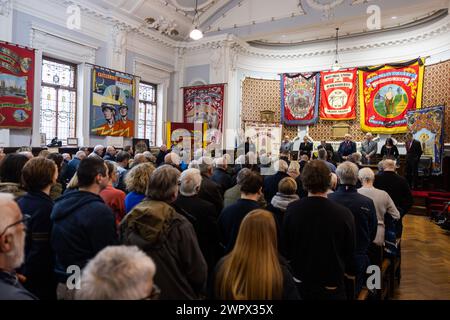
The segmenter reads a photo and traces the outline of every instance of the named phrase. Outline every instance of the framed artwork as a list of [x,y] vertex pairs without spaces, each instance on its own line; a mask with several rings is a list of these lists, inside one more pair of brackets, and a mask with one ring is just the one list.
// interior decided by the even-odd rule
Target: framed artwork
[[150,151],[149,140],[150,139],[145,139],[133,138],[132,142],[133,146],[133,150],[135,151],[135,154],[140,153],[142,153],[146,151]]
[[78,146],[78,138],[67,138],[67,145],[70,146]]
[[346,124],[337,124],[332,126],[332,138],[335,139],[340,138],[344,138],[346,134],[348,134],[350,131],[350,126]]

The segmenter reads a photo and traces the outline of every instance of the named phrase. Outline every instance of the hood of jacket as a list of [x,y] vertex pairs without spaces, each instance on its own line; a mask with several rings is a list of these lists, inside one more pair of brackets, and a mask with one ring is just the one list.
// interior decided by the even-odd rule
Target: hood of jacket
[[183,218],[176,212],[174,208],[165,202],[146,199],[134,207],[125,217],[121,223],[120,226],[122,241],[126,244],[145,245],[154,245],[163,241],[172,225],[174,220]]
[[279,209],[284,212],[285,210],[286,212],[287,207],[290,203],[299,199],[299,197],[297,194],[289,195],[283,194],[279,192],[277,192],[277,193],[272,199],[271,203],[275,208]]
[[104,202],[101,197],[91,192],[75,190],[72,190],[66,193],[65,193],[55,201],[55,205],[51,214],[51,220],[58,220],[62,219],[80,208],[86,205],[94,202],[98,202],[104,205]]
[[25,195],[26,191],[22,189],[20,185],[18,183],[8,182],[3,182],[1,183],[0,184],[0,192],[13,194],[15,198],[21,197],[21,196]]

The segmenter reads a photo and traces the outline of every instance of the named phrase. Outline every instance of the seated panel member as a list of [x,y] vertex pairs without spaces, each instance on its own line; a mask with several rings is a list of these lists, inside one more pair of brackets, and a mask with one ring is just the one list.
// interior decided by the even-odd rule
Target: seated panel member
[[299,152],[300,156],[305,155],[306,155],[310,158],[311,158],[311,154],[313,147],[313,140],[307,135],[306,134],[303,138],[303,142],[301,144],[300,142]]
[[350,134],[346,134],[345,136],[345,140],[341,143],[338,150],[338,154],[341,162],[347,160],[348,156],[356,152],[356,143],[351,140],[351,136]]

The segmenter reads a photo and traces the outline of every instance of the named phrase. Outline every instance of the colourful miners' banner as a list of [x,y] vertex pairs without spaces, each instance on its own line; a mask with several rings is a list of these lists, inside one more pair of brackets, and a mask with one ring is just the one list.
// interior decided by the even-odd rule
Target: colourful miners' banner
[[92,72],[91,112],[91,120],[90,122],[91,134],[103,136],[114,136],[133,137],[135,124],[134,120],[135,110],[135,77],[131,75],[101,67],[95,66]]
[[184,122],[189,123],[207,123],[208,129],[222,131],[223,114],[224,92],[225,88],[224,84],[213,84],[211,85],[207,85],[183,88],[184,106]]
[[30,49],[18,46],[10,43],[0,42],[0,128],[32,128],[33,103],[34,85],[34,60],[35,54],[34,49]]
[[207,127],[207,123],[185,123],[169,122],[166,124],[167,136],[167,147],[184,158],[192,159],[195,152],[195,150],[206,147],[204,139]]
[[308,125],[316,123],[318,120],[318,112],[320,83],[320,75],[319,71],[314,73],[282,74],[281,77],[281,116],[282,122],[288,125]]
[[408,131],[413,133],[414,139],[420,141],[422,145],[423,155],[432,158],[432,175],[438,175],[442,173],[442,165],[444,146],[444,130],[443,132],[444,124],[444,116],[445,114],[443,106],[438,106],[436,107],[426,108],[419,110],[408,112],[407,116],[408,120]]
[[394,133],[402,133],[407,131],[407,120],[406,116],[407,112],[421,108],[423,80],[424,64],[424,59],[417,59],[405,63],[393,64],[375,67],[363,68],[359,70],[359,97],[361,112],[360,124],[363,131],[391,134]]
[[321,72],[320,115],[320,119],[325,120],[348,120],[356,118],[356,110],[355,106],[356,102],[356,87],[357,69],[348,69],[350,70],[323,72]]

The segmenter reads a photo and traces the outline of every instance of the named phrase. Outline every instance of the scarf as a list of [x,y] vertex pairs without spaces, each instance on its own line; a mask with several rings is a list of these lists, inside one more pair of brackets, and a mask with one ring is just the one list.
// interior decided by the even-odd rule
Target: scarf
[[284,212],[286,211],[287,207],[290,203],[299,199],[299,197],[297,194],[289,195],[283,194],[279,192],[277,192],[277,193],[272,199],[271,203],[275,208],[279,209]]

